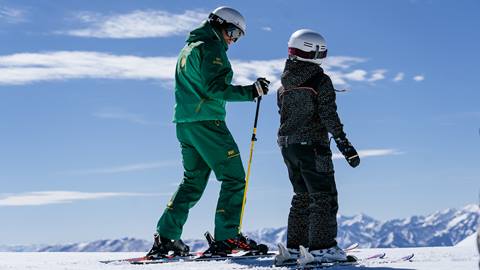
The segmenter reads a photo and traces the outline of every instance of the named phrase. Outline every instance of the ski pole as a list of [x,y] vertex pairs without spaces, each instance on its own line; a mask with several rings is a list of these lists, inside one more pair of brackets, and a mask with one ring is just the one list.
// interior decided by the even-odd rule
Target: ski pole
[[256,134],[256,133],[259,111],[261,99],[260,95],[257,99],[257,103],[255,117],[253,131],[251,139],[250,150],[247,172],[245,183],[244,195],[243,197],[241,213],[240,218],[239,229],[239,233],[241,233],[242,224],[244,213],[246,202],[246,197],[248,188],[250,172],[251,170],[251,166],[255,141],[257,141]]

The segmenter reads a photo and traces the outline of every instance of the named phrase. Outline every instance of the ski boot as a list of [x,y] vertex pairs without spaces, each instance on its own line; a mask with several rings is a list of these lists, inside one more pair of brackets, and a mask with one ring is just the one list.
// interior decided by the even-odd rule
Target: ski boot
[[227,254],[238,253],[236,252],[247,251],[244,255],[254,255],[267,254],[268,250],[267,246],[262,244],[258,244],[254,241],[244,236],[240,233],[235,237],[220,241],[216,241],[208,231],[205,235],[209,244],[209,248],[203,253],[203,256],[208,257],[224,257],[229,255]]
[[300,256],[300,250],[298,249],[285,247],[282,243],[278,244],[279,251],[277,255],[275,256],[274,261],[275,266],[280,266],[295,265],[297,262],[297,260]]
[[309,251],[301,245],[300,248],[300,256],[298,259],[298,264],[303,265],[313,263],[328,263],[347,262],[348,260],[347,256],[344,250],[336,245],[330,248],[314,250]]
[[154,242],[151,250],[147,253],[146,257],[148,257],[151,259],[155,259],[173,256],[188,256],[190,248],[181,240],[173,240],[162,237],[156,232],[154,235]]

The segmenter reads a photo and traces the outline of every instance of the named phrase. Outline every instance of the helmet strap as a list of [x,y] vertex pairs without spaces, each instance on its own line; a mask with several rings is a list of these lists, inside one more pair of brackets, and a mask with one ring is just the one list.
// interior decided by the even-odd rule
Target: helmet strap
[[226,23],[225,20],[224,20],[218,16],[212,13],[211,13],[208,18],[208,20],[212,25],[213,26],[218,28],[222,28],[225,24]]
[[314,59],[320,58],[319,57],[319,46],[317,43],[316,47]]

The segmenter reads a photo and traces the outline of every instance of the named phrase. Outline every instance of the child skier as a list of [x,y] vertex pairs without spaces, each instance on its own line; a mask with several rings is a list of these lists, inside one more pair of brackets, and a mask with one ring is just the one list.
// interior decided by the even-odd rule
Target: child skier
[[337,226],[336,215],[338,210],[337,191],[334,176],[334,171],[328,133],[332,135],[339,149],[353,168],[359,165],[360,159],[356,151],[347,139],[337,112],[337,107],[335,101],[335,91],[329,76],[325,74],[320,66],[327,53],[327,48],[324,38],[319,34],[311,30],[304,29],[293,32],[288,43],[288,58],[281,79],[282,86],[277,94],[280,117],[280,127],[278,133],[278,141],[284,161],[288,169],[289,176],[294,192],[288,219],[287,240],[287,248],[277,256],[276,260],[280,265],[284,260],[297,260],[300,246],[308,248],[314,262],[323,262],[346,261],[347,257],[344,251],[338,247],[335,239],[337,235]]
[[154,237],[154,244],[147,256],[154,258],[162,257],[171,252],[177,255],[187,255],[190,249],[180,238],[190,208],[194,206],[201,197],[213,169],[218,180],[222,182],[215,218],[215,241],[205,253],[212,255],[225,255],[235,250],[251,250],[257,248],[255,241],[248,239],[239,232],[240,218],[245,185],[245,174],[238,148],[225,123],[225,101],[250,101],[259,96],[267,94],[269,81],[260,77],[254,84],[246,86],[231,86],[233,72],[226,54],[227,48],[245,34],[246,26],[243,16],[234,9],[226,7],[218,7],[201,26],[191,32],[178,58],[175,76],[175,108],[174,119],[177,137],[180,142],[184,169],[184,178],[158,222],[157,231]]

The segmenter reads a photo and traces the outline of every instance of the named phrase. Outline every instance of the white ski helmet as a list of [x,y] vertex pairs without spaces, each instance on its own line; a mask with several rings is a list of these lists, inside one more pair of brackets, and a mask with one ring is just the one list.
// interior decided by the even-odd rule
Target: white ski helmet
[[322,64],[323,59],[327,57],[327,48],[325,39],[318,33],[312,30],[306,29],[300,29],[293,33],[290,38],[288,42],[288,54],[290,59],[296,59],[302,61],[314,63],[319,65]]
[[[215,25],[223,27],[227,30],[227,34],[232,35],[232,37],[237,39],[241,36],[246,34],[246,23],[244,18],[241,13],[234,9],[226,6],[222,6],[217,8],[209,14],[209,21]],[[237,33],[234,33],[233,28],[231,32],[232,33],[228,33],[228,26],[233,26],[238,29]]]

